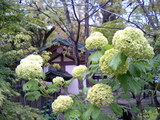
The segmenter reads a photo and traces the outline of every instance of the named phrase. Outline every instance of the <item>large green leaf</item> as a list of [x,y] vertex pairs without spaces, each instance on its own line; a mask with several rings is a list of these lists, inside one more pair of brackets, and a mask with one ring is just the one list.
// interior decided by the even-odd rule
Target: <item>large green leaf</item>
[[122,108],[119,104],[115,103],[111,103],[110,106],[113,111],[116,115],[117,117],[121,117],[123,114],[123,106]]
[[30,100],[33,101],[38,100],[41,95],[39,91],[35,91],[31,92],[29,92],[24,96],[28,99],[26,100]]
[[91,115],[93,119],[93,120],[97,120],[98,116],[99,116],[101,111],[99,110],[101,109],[95,106],[93,106],[93,110]]
[[120,66],[124,64],[125,64],[126,60],[127,60],[127,56],[125,55],[123,54],[125,53],[120,52],[116,54],[112,57],[112,59],[109,63],[109,65],[113,71],[116,71],[118,68]]
[[109,44],[108,44],[104,46],[102,50],[101,50],[104,55],[105,51],[110,50],[108,49],[114,48],[114,46]]
[[77,110],[69,110],[65,112],[64,116],[66,120],[72,120],[70,119],[75,120],[80,120],[81,118],[81,112]]
[[139,84],[138,80],[134,79],[134,78],[128,71],[126,74],[120,75],[117,76],[117,79],[121,84],[124,90],[130,90],[135,93],[137,94],[137,92],[138,94],[141,88],[141,84]]
[[122,74],[124,75],[119,75],[118,74],[117,79],[121,84],[124,90],[128,90],[129,89],[129,85],[128,80],[132,80],[133,79],[131,75],[127,74]]
[[88,120],[92,117],[93,120],[97,120],[97,119],[100,114],[100,108],[97,107],[93,105],[90,105],[90,106],[86,112],[85,111],[82,117],[83,117],[83,120]]
[[[52,94],[56,92],[56,91],[60,89],[59,87],[53,84],[51,85],[49,85],[46,91],[47,93]],[[42,85],[42,87],[43,87],[43,86]]]
[[91,54],[88,59],[90,64],[90,62],[94,63],[97,63],[98,62],[100,58],[103,54],[101,51],[96,51],[92,53]]
[[38,83],[39,82],[35,80],[31,80],[29,81],[23,85],[23,91],[32,91],[40,89],[39,88]]

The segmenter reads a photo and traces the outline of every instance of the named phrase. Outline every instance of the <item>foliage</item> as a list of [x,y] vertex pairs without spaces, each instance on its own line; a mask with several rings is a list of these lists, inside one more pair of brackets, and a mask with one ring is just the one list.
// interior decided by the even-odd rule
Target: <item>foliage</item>
[[[122,21],[118,19],[119,20],[115,20],[104,23],[101,25],[99,26],[103,28],[94,28],[93,31],[101,32],[108,40],[110,44],[112,43],[112,39],[115,32],[119,30],[117,29],[122,29],[126,26],[125,25]],[[112,28],[114,29],[109,29]],[[110,28],[107,28],[108,27]]]

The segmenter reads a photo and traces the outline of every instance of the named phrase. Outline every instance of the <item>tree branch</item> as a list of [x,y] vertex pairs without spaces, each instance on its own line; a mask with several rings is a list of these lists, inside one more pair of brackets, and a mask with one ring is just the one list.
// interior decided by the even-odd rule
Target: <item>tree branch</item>
[[137,0],[137,1],[146,15],[149,21],[149,22],[153,28],[154,30],[158,30],[157,29],[152,19],[149,15],[145,7],[144,6],[144,2],[143,0],[142,4],[140,0]]
[[100,9],[107,12],[117,16],[122,19],[134,25],[138,28],[143,31],[144,34],[147,34],[142,28],[135,23],[129,20],[122,17],[118,14],[110,11],[102,8],[99,6]]
[[130,17],[134,11],[138,8],[139,5],[137,5],[131,12],[128,17],[128,21],[130,21]]

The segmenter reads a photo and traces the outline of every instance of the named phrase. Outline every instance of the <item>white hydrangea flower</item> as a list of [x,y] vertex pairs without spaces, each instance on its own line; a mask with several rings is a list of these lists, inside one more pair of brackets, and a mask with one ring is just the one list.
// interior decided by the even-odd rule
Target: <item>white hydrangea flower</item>
[[102,33],[98,32],[96,32],[92,33],[86,40],[86,44],[85,42],[86,45],[85,46],[88,50],[93,49],[101,49],[104,45],[108,44],[108,41],[106,37],[105,36],[104,37]]
[[126,63],[118,67],[119,68],[115,71],[114,71],[110,68],[109,63],[114,55],[118,53],[119,52],[121,52],[116,49],[112,48],[112,49],[106,51],[104,55],[100,58],[99,64],[101,71],[107,74],[112,75],[125,74],[127,72],[129,65],[128,59],[126,62]]
[[97,106],[98,107],[102,106],[102,105],[106,106],[112,103],[113,101],[113,95],[111,87],[105,84],[97,84],[93,86],[88,90],[87,99],[90,103]]
[[42,68],[40,64],[36,62],[32,61],[33,62],[24,62],[17,66],[16,70],[15,70],[18,76],[18,77],[28,79],[29,80],[34,78],[39,77],[42,72]]
[[52,83],[60,82],[64,82],[64,79],[61,77],[57,77],[52,80],[54,82]]
[[40,55],[36,55],[30,54],[32,55],[28,55],[26,58],[22,59],[20,63],[29,62],[30,62],[34,61],[38,63],[42,66],[43,62],[43,60],[41,56]]
[[58,97],[52,104],[52,111],[55,113],[60,113],[65,111],[70,108],[73,103],[73,101],[71,97],[69,96],[63,95],[62,95],[58,96]]
[[87,67],[84,65],[81,65],[74,67],[72,71],[72,75],[77,78],[80,78],[83,73],[87,70]]
[[[146,58],[147,55],[147,58],[152,58],[154,53],[152,49],[150,49],[151,46],[150,46],[148,42],[144,36],[143,32],[140,29],[131,27],[128,27],[123,30],[120,30],[115,33],[113,38],[112,43],[116,49],[117,49],[123,52],[125,55],[133,58],[138,59]],[[144,55],[146,48],[147,48],[149,47],[149,52],[151,52],[151,54],[145,55]],[[151,56],[148,56],[149,55]]]

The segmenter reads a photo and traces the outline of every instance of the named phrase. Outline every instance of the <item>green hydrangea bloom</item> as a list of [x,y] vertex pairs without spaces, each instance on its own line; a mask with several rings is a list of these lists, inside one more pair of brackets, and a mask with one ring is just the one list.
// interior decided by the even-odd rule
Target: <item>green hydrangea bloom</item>
[[86,45],[85,46],[88,50],[93,49],[101,49],[104,45],[108,44],[108,41],[106,37],[105,36],[104,37],[102,33],[98,32],[96,32],[92,33],[86,40],[86,44],[85,42]]
[[52,83],[59,82],[64,82],[64,79],[61,77],[57,77],[52,80],[54,82]]
[[112,49],[106,51],[104,55],[100,58],[99,64],[101,71],[107,74],[112,75],[125,74],[127,72],[129,65],[128,59],[126,62],[124,62],[126,63],[118,67],[119,68],[115,71],[114,71],[110,68],[109,63],[114,55],[119,52],[117,49],[112,48]]
[[57,114],[58,113],[64,112],[66,110],[70,108],[73,103],[73,101],[71,97],[69,96],[63,95],[62,95],[58,96],[58,97],[52,104],[52,111]]
[[150,59],[154,57],[155,53],[154,55],[154,51],[153,47],[151,47],[148,43],[148,45],[144,50],[144,55],[143,53],[144,58]]
[[77,78],[80,78],[83,73],[87,70],[87,67],[84,65],[81,65],[74,67],[72,71],[72,75]]
[[20,63],[17,67],[15,71],[16,71],[18,77],[27,79],[29,80],[40,76],[42,72],[43,71],[41,65],[42,67],[43,61],[43,60],[41,56],[37,55],[30,55],[20,61]]
[[40,64],[41,66],[43,64],[43,60],[41,56],[39,55],[34,55],[32,54],[26,57],[27,58],[22,59],[20,63],[22,63],[34,61]]
[[92,104],[97,106],[98,107],[102,106],[103,105],[107,106],[108,105],[112,103],[113,101],[113,95],[111,87],[105,84],[97,84],[93,86],[89,89],[87,96],[87,100]]
[[24,78],[29,80],[34,78],[39,77],[42,72],[42,68],[40,64],[34,61],[30,62],[24,62],[17,66],[16,71],[17,76],[21,78]]
[[143,32],[140,29],[131,27],[128,27],[123,30],[120,30],[115,33],[113,38],[112,43],[116,49],[120,50],[121,51],[127,56],[137,59],[148,58],[152,58],[154,55],[153,49],[150,49],[151,46],[150,46],[148,42],[144,36]]

